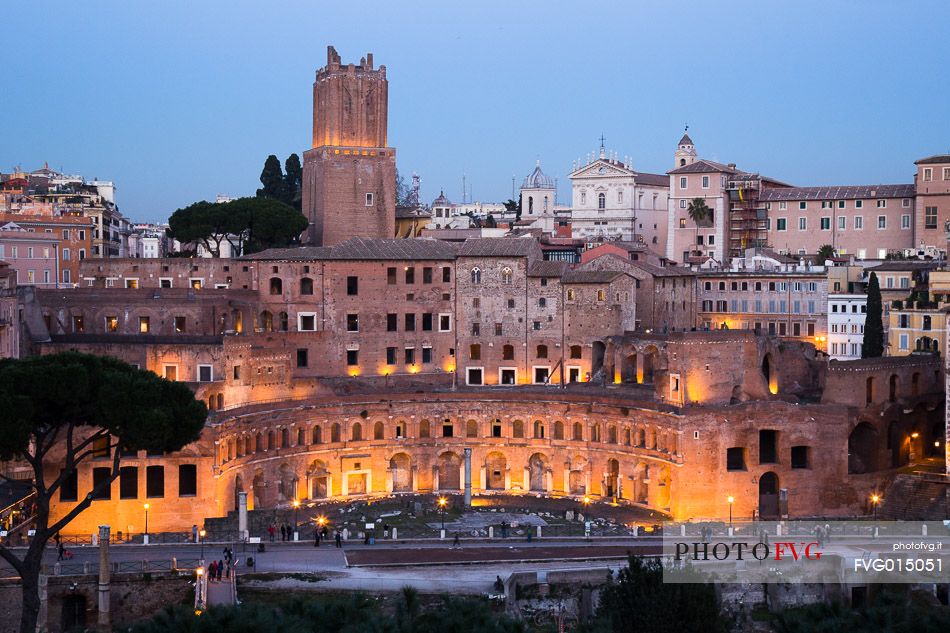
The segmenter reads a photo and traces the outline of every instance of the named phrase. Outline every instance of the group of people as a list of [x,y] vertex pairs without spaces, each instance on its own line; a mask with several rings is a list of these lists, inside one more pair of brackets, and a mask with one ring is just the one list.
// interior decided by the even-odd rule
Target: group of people
[[279,530],[281,537],[281,541],[293,541],[294,529],[290,524],[281,524],[278,526],[272,523],[267,529],[271,542],[275,541],[277,531]]
[[229,578],[234,564],[234,555],[233,550],[229,547],[225,547],[223,551],[223,559],[211,562],[208,567],[208,578],[210,582],[221,581],[223,576]]

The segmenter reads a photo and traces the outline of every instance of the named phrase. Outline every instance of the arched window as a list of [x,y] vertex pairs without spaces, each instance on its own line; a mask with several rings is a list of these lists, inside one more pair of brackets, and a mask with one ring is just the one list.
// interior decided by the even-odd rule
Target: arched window
[[384,426],[382,422],[376,422],[374,426],[374,440],[380,440],[384,439]]
[[523,421],[519,420],[515,420],[513,423],[512,432],[512,437],[517,438],[524,438],[524,425]]
[[276,450],[277,446],[276,441],[276,432],[272,430],[267,432],[267,449],[268,451],[272,450]]
[[255,453],[264,452],[263,438],[262,434],[258,433],[255,438]]
[[279,317],[279,327],[280,331],[284,332],[288,331],[289,325],[289,320],[287,312],[280,312]]
[[573,425],[573,432],[572,439],[575,441],[583,441],[583,428],[580,422],[575,422]]
[[322,432],[320,426],[313,426],[311,433],[311,444],[320,444],[322,441]]
[[554,424],[554,439],[559,440],[564,440],[564,426],[562,421],[558,420]]
[[281,443],[280,448],[288,448],[290,444],[290,433],[289,429],[285,428],[281,430]]
[[340,441],[340,427],[339,423],[334,423],[331,427],[331,442],[335,443]]
[[544,439],[545,435],[544,423],[540,420],[536,420],[534,423],[534,437],[540,439]]
[[582,346],[578,345],[571,345],[570,348],[570,359],[582,359]]
[[538,345],[536,351],[536,357],[539,359],[548,359],[548,347],[545,345]]
[[216,403],[216,408],[219,410],[223,408],[224,406],[224,395],[219,393],[216,398],[217,402]]
[[429,438],[430,434],[430,422],[427,420],[421,420],[419,428],[419,434],[420,438]]
[[304,428],[299,428],[297,435],[297,440],[296,444],[299,446],[302,446],[306,444],[306,432]]
[[618,190],[617,195],[617,202],[620,204],[624,203],[623,202],[623,192],[622,190]]
[[512,269],[509,267],[504,267],[502,270],[502,283],[507,284],[512,284]]
[[529,214],[533,214],[533,196],[529,196],[528,199],[528,212]]
[[503,345],[503,360],[514,360],[514,347],[511,345]]
[[262,331],[267,332],[273,331],[273,316],[271,312],[266,310],[261,313],[260,318],[260,326]]
[[603,193],[599,193],[598,196],[598,209],[605,209],[605,194]]
[[357,422],[358,423],[354,423],[351,429],[351,441],[362,441],[362,429],[361,424]]
[[481,273],[480,268],[476,267],[471,270],[471,282],[474,284],[481,284]]
[[313,295],[313,279],[305,277],[300,280],[300,295]]
[[548,196],[544,196],[543,201],[543,211],[546,212],[548,211],[548,200],[549,200]]
[[215,407],[215,397],[214,395],[210,395],[208,399],[208,409],[213,411]]
[[274,277],[270,279],[269,283],[270,295],[282,295],[282,281],[279,277]]

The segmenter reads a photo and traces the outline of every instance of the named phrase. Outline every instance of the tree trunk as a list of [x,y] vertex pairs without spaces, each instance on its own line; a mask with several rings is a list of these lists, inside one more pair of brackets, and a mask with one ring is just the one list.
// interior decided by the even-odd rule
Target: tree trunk
[[33,555],[32,546],[24,561],[24,571],[21,577],[22,598],[20,628],[20,633],[35,633],[40,606],[39,587],[39,576],[42,557]]

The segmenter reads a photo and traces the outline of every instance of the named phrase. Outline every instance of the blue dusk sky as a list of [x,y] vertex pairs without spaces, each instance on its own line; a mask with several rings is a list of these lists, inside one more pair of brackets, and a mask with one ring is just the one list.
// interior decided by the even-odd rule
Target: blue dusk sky
[[595,150],[603,133],[608,149],[632,156],[635,169],[662,173],[673,167],[673,152],[686,122],[700,155],[800,185],[912,182],[916,158],[950,150],[950,2],[936,1],[559,2],[369,2],[127,1],[37,2],[6,2],[0,34],[5,60],[0,105],[4,126],[0,151],[0,170],[53,168],[116,182],[119,207],[134,221],[162,221],[178,207],[219,194],[253,195],[265,156],[300,154],[310,145],[313,71],[325,64],[327,44],[333,44],[346,64],[372,51],[376,65],[387,65],[389,83],[389,144],[396,147],[400,172],[421,174],[423,199],[430,202],[443,188],[452,201],[461,201],[463,173],[477,201],[504,201],[539,159],[545,172],[558,179],[561,201],[568,201],[571,162]]

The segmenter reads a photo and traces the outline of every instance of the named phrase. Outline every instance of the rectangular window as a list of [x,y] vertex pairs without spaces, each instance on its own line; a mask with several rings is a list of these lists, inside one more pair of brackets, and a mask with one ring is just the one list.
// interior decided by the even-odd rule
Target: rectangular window
[[397,332],[397,327],[398,315],[394,313],[388,313],[387,316],[387,332]]
[[439,332],[447,332],[451,331],[451,314],[439,314]]
[[193,497],[197,495],[197,466],[194,464],[181,464],[179,467],[179,486],[178,497]]
[[186,317],[182,316],[175,316],[174,319],[174,329],[176,333],[186,333]]
[[732,448],[727,448],[727,453],[726,457],[727,465],[727,471],[742,471],[746,470],[745,455],[745,450],[740,447],[734,447]]
[[406,365],[415,365],[415,348],[404,348],[404,361]]
[[876,207],[879,208],[886,208],[888,202],[884,199],[878,199],[876,202]]
[[688,182],[688,178],[686,177],[680,177],[680,189],[686,189],[687,187]]
[[466,377],[466,381],[468,385],[483,385],[483,368],[467,368]]
[[133,466],[120,467],[119,486],[120,499],[134,499],[138,497],[138,468]]
[[165,379],[172,381],[177,381],[177,365],[164,365],[163,370],[163,374]]
[[855,216],[854,219],[854,228],[855,230],[859,230],[863,229],[863,216]]
[[146,316],[141,316],[143,317],[139,317],[139,333],[148,333],[150,328],[150,318]]
[[359,323],[358,314],[346,314],[346,332],[359,332]]
[[60,489],[60,501],[78,501],[78,478],[77,471],[73,470],[71,474],[63,479]]
[[702,176],[702,188],[704,189],[708,189],[710,183],[709,176]]
[[878,216],[878,229],[886,229],[887,217],[888,216],[880,215],[882,216]]
[[802,210],[806,210],[807,208],[807,204],[805,201],[801,201],[799,204],[799,209]]
[[412,313],[408,314],[405,314],[405,331],[410,332],[415,331],[416,323],[416,315]]
[[932,181],[932,179],[933,173],[932,168],[924,168],[923,171],[923,181]]
[[937,206],[926,206],[925,209],[925,216],[924,220],[926,229],[937,229]]
[[471,335],[474,336],[480,336],[480,323],[474,322],[471,327]]
[[347,366],[354,366],[358,365],[358,350],[347,350]]
[[358,295],[358,276],[347,276],[347,296],[354,296]]
[[773,463],[777,463],[777,431],[773,430],[759,430],[759,464]]
[[[93,468],[93,476],[91,496],[92,500],[107,500],[111,499],[111,483],[107,483],[111,476],[111,468]],[[98,490],[95,489],[102,486],[102,489]]]
[[478,344],[471,344],[470,347],[470,351],[469,356],[471,360],[480,360],[480,352],[481,346]]
[[847,220],[846,216],[839,216],[838,219],[838,229],[841,230],[846,230]]
[[451,282],[451,267],[442,267],[442,282],[447,283]]
[[791,467],[794,469],[805,469],[809,468],[809,446],[793,446],[791,449]]
[[213,382],[213,369],[212,365],[198,365],[198,382]]
[[397,282],[397,271],[395,267],[387,267],[387,283],[390,285],[395,285]]
[[296,349],[296,366],[299,368],[306,368],[308,365],[308,350],[304,348]]
[[787,231],[787,218],[777,218],[776,223],[776,231]]
[[911,229],[911,215],[907,214],[903,214],[901,217],[901,229]]
[[433,327],[433,313],[424,313],[422,316],[422,331],[432,331]]
[[374,205],[374,194],[372,193],[366,193],[365,196],[365,206],[370,207]]
[[315,331],[316,329],[315,325],[316,321],[316,313],[298,313],[298,331]]
[[433,269],[430,267],[423,267],[423,284],[431,284],[433,280]]
[[803,217],[799,217],[799,231],[803,231],[807,230],[807,218]]
[[831,229],[831,217],[821,217],[820,220],[820,230],[826,231]]
[[396,365],[397,348],[395,347],[386,347],[386,365]]
[[432,348],[427,346],[423,346],[422,351],[422,363],[427,364],[432,362]]
[[415,283],[415,271],[414,267],[405,267],[405,284],[411,284]]

